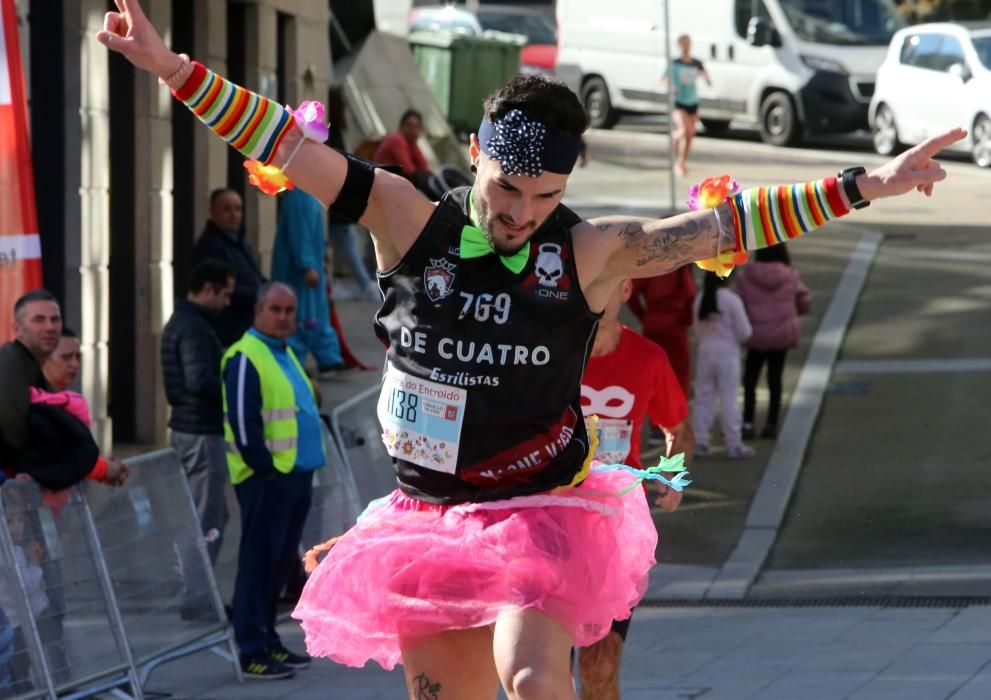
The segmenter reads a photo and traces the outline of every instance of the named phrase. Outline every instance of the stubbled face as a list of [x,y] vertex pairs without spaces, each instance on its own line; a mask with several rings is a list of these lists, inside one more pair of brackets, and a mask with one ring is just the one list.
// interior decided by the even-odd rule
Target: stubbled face
[[470,154],[478,169],[473,192],[475,211],[479,226],[491,236],[493,246],[499,254],[505,255],[517,253],[560,203],[568,179],[568,175],[546,172],[536,178],[519,175],[506,175],[499,164],[481,152],[476,134],[471,136]]
[[296,314],[297,302],[295,294],[289,288],[277,284],[270,289],[263,303],[256,307],[254,325],[257,330],[269,336],[284,340],[293,334],[296,328]]
[[410,116],[401,124],[399,130],[406,140],[415,143],[420,137],[423,131],[423,127],[421,119],[414,116]]
[[222,287],[218,287],[209,283],[204,290],[209,293],[201,295],[201,304],[206,308],[215,311],[221,311],[230,305],[232,295],[235,285],[235,281],[234,277],[229,277],[226,284]]
[[62,391],[73,385],[80,373],[81,367],[81,352],[79,339],[62,336],[53,352],[44,363],[43,370],[45,375],[57,390]]
[[47,358],[55,349],[58,345],[62,330],[62,319],[59,305],[51,301],[33,301],[25,304],[15,316],[14,323],[14,335],[34,356],[40,359]]
[[228,233],[234,233],[238,231],[242,222],[242,199],[236,192],[227,191],[217,196],[210,208],[210,219],[220,229]]

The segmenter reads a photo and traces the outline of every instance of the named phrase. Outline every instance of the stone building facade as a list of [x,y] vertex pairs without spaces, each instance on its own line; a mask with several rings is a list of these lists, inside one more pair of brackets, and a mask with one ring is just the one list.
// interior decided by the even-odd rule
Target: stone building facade
[[[263,271],[268,270],[276,223],[276,202],[247,186],[241,158],[208,132],[152,76],[134,71],[123,59],[108,52],[94,40],[112,0],[17,0],[29,103],[45,284],[63,301],[66,322],[81,335],[84,359],[82,389],[91,402],[96,432],[105,448],[114,441],[145,446],[165,444],[167,410],[160,372],[159,339],[176,297],[184,294],[192,246],[207,219],[209,191],[228,185],[244,194],[244,221],[249,240],[261,254]],[[291,105],[308,98],[325,101],[331,77],[328,0],[141,0],[146,13],[171,46],[251,88]]]

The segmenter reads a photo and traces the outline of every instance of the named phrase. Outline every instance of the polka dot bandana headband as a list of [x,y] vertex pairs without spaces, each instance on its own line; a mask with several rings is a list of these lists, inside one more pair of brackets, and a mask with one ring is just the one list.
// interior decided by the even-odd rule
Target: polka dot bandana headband
[[500,164],[504,173],[508,175],[520,175],[537,178],[545,171],[561,174],[570,174],[580,154],[581,140],[579,136],[551,131],[539,121],[529,119],[519,109],[513,109],[495,123],[483,119],[478,132],[481,151]]

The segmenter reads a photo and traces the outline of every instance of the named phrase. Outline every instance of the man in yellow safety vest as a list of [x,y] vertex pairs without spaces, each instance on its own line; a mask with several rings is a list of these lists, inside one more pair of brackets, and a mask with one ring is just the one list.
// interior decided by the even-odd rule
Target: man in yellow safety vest
[[312,472],[325,464],[323,434],[313,389],[294,353],[285,340],[295,332],[296,297],[291,288],[279,283],[266,283],[259,289],[253,326],[226,351],[221,363],[224,385],[224,427],[229,472],[240,505],[241,517],[241,537],[233,603],[233,624],[244,676],[253,679],[287,678],[311,663],[308,656],[291,652],[283,646],[275,630],[276,602],[297,560],[298,549],[312,494]]

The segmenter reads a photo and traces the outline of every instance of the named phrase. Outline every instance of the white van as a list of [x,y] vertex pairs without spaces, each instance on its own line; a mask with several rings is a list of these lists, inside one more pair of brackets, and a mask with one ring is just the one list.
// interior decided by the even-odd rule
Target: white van
[[[676,38],[683,33],[691,36],[693,56],[703,62],[712,80],[712,87],[699,80],[699,113],[708,131],[723,129],[734,119],[758,126],[763,141],[777,145],[795,144],[805,134],[853,131],[867,126],[867,114],[877,71],[893,33],[905,25],[891,0],[665,0],[636,0],[558,0],[559,49],[556,73],[581,97],[595,127],[610,128],[622,113],[656,113],[668,110],[663,80],[667,63],[666,38],[670,40],[671,58],[678,57]],[[670,18],[670,32],[666,31],[665,14]]]

